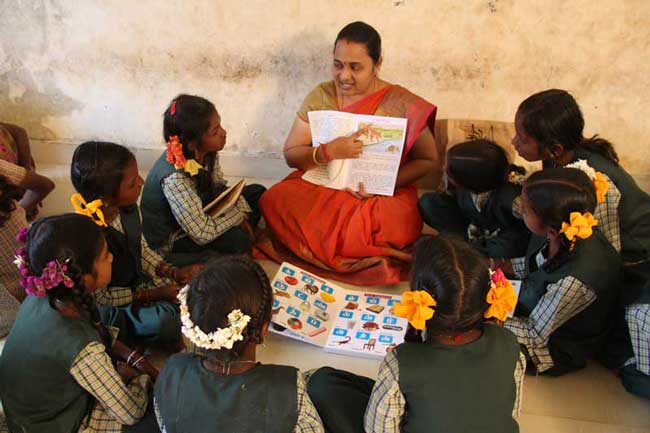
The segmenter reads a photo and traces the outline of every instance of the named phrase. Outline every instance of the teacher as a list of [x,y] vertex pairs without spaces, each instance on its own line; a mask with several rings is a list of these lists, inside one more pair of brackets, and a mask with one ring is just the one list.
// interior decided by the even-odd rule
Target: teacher
[[[289,166],[297,169],[285,179],[268,190],[260,200],[261,210],[269,229],[256,246],[256,256],[279,261],[288,261],[322,276],[360,285],[391,284],[407,279],[410,256],[408,249],[421,233],[422,221],[417,208],[417,192],[414,182],[432,172],[439,176],[440,169],[433,135],[436,107],[402,87],[382,80],[379,76],[382,63],[380,35],[374,28],[362,21],[345,25],[335,40],[332,68],[332,80],[320,84],[308,94],[299,110],[284,146],[284,156]],[[339,191],[305,181],[301,178],[305,171],[338,159],[358,158],[363,151],[361,142],[356,140],[357,134],[337,138],[313,150],[307,112],[319,110],[335,110],[360,114],[408,118],[407,132],[394,195],[389,197],[368,195],[361,183],[358,191]]]

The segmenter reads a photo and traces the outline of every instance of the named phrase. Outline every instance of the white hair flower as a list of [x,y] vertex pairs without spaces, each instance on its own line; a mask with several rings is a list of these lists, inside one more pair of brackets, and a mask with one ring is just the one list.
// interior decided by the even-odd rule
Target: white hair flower
[[229,327],[221,328],[207,334],[192,322],[187,304],[187,295],[189,288],[188,284],[179,291],[177,298],[180,300],[181,321],[182,326],[181,328],[183,335],[189,339],[192,343],[199,347],[210,350],[227,349],[232,349],[235,342],[243,340],[243,332],[250,321],[251,317],[242,313],[240,309],[235,309],[228,314]]
[[584,172],[592,181],[596,179],[596,170],[590,166],[587,161],[583,159],[580,159],[575,162],[571,164],[566,165],[566,168],[573,168],[578,169]]

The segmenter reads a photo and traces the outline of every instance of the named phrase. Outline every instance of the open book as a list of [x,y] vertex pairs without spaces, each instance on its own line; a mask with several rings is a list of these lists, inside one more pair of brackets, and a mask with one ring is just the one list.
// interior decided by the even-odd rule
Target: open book
[[207,214],[213,217],[218,216],[224,213],[237,203],[245,185],[244,179],[241,179],[239,182],[227,188],[213,200],[202,209]]
[[401,300],[400,296],[350,290],[344,289],[297,267],[285,262],[280,267],[271,284],[274,292],[274,298],[271,331],[321,347],[326,351],[362,357],[381,358],[396,346],[403,342],[408,323],[405,319],[394,316],[391,312],[391,307]]
[[334,160],[327,164],[308,171],[303,175],[303,179],[316,184],[339,190],[348,188],[358,192],[358,183],[363,182],[366,191],[375,195],[393,196],[406,135],[407,119],[399,118],[365,115],[326,110],[308,112],[313,147],[342,136],[347,136],[360,130],[365,131],[359,138],[363,143],[363,151],[361,157],[357,159]]

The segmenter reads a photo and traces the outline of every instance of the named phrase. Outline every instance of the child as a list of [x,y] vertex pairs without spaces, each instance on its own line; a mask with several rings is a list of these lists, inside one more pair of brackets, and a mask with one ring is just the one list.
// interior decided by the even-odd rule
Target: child
[[626,390],[638,396],[650,399],[650,300],[650,283],[644,287],[644,297],[645,303],[636,303],[628,306],[625,311],[625,316],[628,332],[626,335],[627,339],[625,346],[631,350],[630,356],[619,371],[622,382]]
[[41,200],[55,187],[51,180],[32,171],[29,171],[22,167],[0,159],[0,175],[4,180],[1,185],[2,199],[4,206],[3,214],[5,215],[4,222],[0,228],[0,282],[18,301],[22,301],[25,295],[19,283],[20,277],[15,267],[11,266],[16,248],[15,235],[20,228],[27,227],[27,218],[36,214]]
[[273,365],[263,365],[256,361],[256,346],[262,343],[270,325],[273,296],[268,278],[259,265],[247,257],[227,256],[212,262],[187,286],[179,294],[184,335],[202,352],[198,355],[187,353],[173,355],[168,360],[156,384],[155,399],[157,417],[161,429],[167,433],[186,432],[279,432],[323,432],[321,421],[305,390],[305,385],[299,371],[292,367]]
[[510,181],[509,177],[513,171],[520,175],[523,169],[510,164],[504,150],[494,142],[482,138],[458,144],[447,152],[446,173],[449,187],[447,193],[426,193],[419,199],[419,208],[425,222],[433,228],[442,233],[448,233],[468,239],[471,243],[489,257],[504,258],[518,257],[524,254],[530,234],[520,217],[513,208],[513,204],[521,191],[521,186]]
[[166,262],[150,248],[142,235],[142,227],[137,203],[144,180],[139,176],[137,162],[133,154],[126,148],[117,144],[104,142],[86,142],[77,147],[73,156],[71,170],[72,182],[78,193],[73,196],[72,201],[76,209],[92,218],[96,223],[105,228],[105,234],[110,250],[113,255],[112,278],[108,286],[94,293],[104,323],[121,328],[120,339],[131,344],[135,338],[171,343],[180,341],[180,328],[178,310],[175,305],[178,285],[187,282],[199,269],[195,266],[176,268]]
[[616,251],[599,230],[593,228],[597,223],[592,214],[597,202],[595,190],[591,180],[583,171],[573,168],[552,168],[533,173],[525,182],[522,194],[522,211],[525,223],[533,234],[525,256],[512,260],[514,274],[523,279],[515,317],[507,320],[504,326],[515,333],[520,343],[524,345],[537,372],[553,375],[559,375],[584,367],[589,356],[596,353],[602,346],[611,323],[610,316],[619,288],[620,258]]
[[584,121],[580,108],[574,98],[565,90],[551,89],[530,96],[520,104],[515,117],[516,134],[512,141],[520,156],[530,161],[543,160],[545,167],[558,166],[565,166],[582,160],[593,169],[603,174],[609,185],[603,200],[600,200],[594,215],[606,237],[621,254],[624,278],[623,302],[626,306],[639,298],[642,288],[650,278],[650,196],[639,188],[635,181],[619,164],[618,157],[611,143],[597,136],[588,139],[583,136]]
[[226,132],[221,124],[221,118],[214,105],[204,98],[188,95],[179,95],[171,103],[165,112],[163,134],[168,147],[150,171],[143,191],[142,208],[145,236],[150,245],[174,264],[185,264],[199,260],[205,260],[216,253],[244,253],[250,251],[253,239],[253,231],[260,218],[258,202],[265,188],[260,185],[247,185],[237,203],[222,215],[210,216],[201,209],[227,187],[219,163],[218,152],[225,148]]
[[23,286],[28,295],[21,307],[0,359],[0,395],[10,431],[61,433],[94,431],[99,432],[131,431],[150,432],[157,431],[147,399],[148,377],[144,372],[155,376],[156,372],[141,354],[130,351],[118,342],[112,346],[110,332],[101,324],[91,292],[108,284],[111,277],[111,256],[101,229],[85,217],[71,214],[40,219],[17,236],[26,246],[17,251]]
[[0,273],[0,338],[7,335],[15,319],[19,304],[16,298],[7,289],[6,282],[13,288],[12,292],[17,293],[16,287],[21,276],[16,269],[11,269],[11,251],[15,251],[17,247],[15,239],[15,235],[11,238],[11,233],[15,233],[21,228],[27,225],[24,216],[24,211],[20,212],[19,207],[15,200],[20,194],[17,188],[9,182],[5,176],[0,175],[0,240],[3,250],[1,256],[3,260]]
[[409,319],[409,341],[388,352],[380,367],[377,382],[348,373],[327,368],[317,370],[311,377],[308,384],[309,394],[317,408],[327,431],[349,432],[394,432],[473,431],[506,433],[519,431],[517,421],[525,363],[514,335],[502,327],[484,322],[485,318],[494,318],[503,321],[516,302],[513,288],[498,270],[492,281],[486,262],[480,253],[461,240],[440,236],[423,238],[416,244],[410,292],[406,292],[393,310],[394,314]]

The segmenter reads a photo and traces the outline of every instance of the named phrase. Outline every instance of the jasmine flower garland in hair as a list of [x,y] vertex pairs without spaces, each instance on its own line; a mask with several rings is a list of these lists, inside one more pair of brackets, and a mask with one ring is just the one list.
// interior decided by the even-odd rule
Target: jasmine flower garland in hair
[[179,292],[177,297],[180,302],[182,333],[186,337],[194,344],[199,347],[210,350],[227,349],[232,349],[234,343],[243,340],[243,331],[251,320],[250,316],[243,314],[241,310],[235,309],[228,314],[229,327],[221,328],[207,334],[192,322],[187,304],[187,296],[189,289],[189,285],[185,285]]

